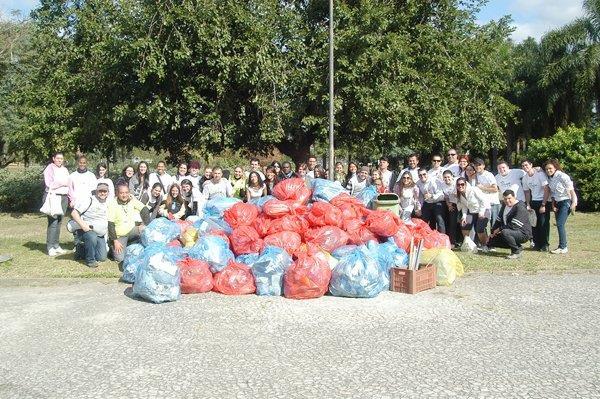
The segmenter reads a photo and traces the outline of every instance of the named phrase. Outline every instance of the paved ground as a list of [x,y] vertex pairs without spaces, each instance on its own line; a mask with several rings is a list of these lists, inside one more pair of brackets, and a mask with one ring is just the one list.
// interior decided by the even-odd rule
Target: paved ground
[[0,398],[283,398],[514,397],[531,398],[600,397],[600,274],[577,274],[524,276],[483,274],[464,277],[453,288],[441,288],[414,296],[386,293],[370,301],[327,297],[306,302],[253,296],[229,297],[211,293],[184,297],[180,302],[158,305],[149,304],[128,298],[125,284],[94,282],[31,287],[0,287]]

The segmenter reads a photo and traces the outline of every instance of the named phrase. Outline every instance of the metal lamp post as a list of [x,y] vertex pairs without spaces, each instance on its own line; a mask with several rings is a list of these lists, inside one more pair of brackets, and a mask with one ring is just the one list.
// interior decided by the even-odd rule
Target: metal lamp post
[[333,0],[329,0],[329,167],[329,177],[332,182],[335,178],[335,170],[334,172],[335,164],[334,141],[334,43]]

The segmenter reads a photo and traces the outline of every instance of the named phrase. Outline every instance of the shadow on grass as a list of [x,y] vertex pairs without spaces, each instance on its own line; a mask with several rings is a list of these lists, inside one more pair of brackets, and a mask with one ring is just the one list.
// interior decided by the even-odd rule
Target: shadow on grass
[[46,243],[28,241],[30,242],[28,242],[24,243],[23,246],[33,251],[38,251],[43,253],[44,254],[48,253],[47,252]]

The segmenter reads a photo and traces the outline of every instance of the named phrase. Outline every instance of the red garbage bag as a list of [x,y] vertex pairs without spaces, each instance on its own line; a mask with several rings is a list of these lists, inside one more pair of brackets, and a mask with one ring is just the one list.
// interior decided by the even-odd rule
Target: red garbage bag
[[188,228],[193,226],[193,223],[185,220],[175,220],[175,223],[179,226],[180,230],[180,235],[184,233]]
[[301,203],[290,200],[282,201],[275,199],[273,199],[266,202],[263,206],[263,213],[274,218],[281,217],[287,215],[300,215],[305,214],[307,210],[306,206],[302,205]]
[[449,238],[446,234],[441,233],[434,231],[429,234],[423,237],[423,245],[426,249],[437,248],[442,248],[451,249],[451,244]]
[[292,254],[296,252],[302,243],[301,235],[296,232],[288,231],[284,231],[269,235],[264,238],[264,245],[266,246],[270,245],[285,249],[288,254]]
[[240,226],[251,226],[253,222],[257,217],[259,213],[259,208],[252,204],[240,202],[238,202],[224,212],[224,220],[234,229]]
[[231,245],[232,249],[236,256],[241,254],[258,253],[263,249],[263,241],[253,227],[247,226],[241,226],[233,230],[230,236]]
[[302,204],[306,204],[310,198],[312,193],[310,189],[306,187],[304,179],[298,178],[293,178],[289,179],[286,179],[276,184],[272,190],[272,194],[278,199],[283,201],[287,200],[291,200],[298,203]]
[[416,218],[412,218],[411,221],[413,222],[414,226],[412,226],[413,231],[415,229],[421,230],[422,229],[423,229],[427,232],[431,232],[431,228],[430,228],[429,224],[422,219]]
[[309,228],[309,224],[305,217],[306,216],[290,215],[285,215],[285,216],[275,219],[270,220],[270,225],[267,234],[269,235],[277,233],[284,231],[293,231],[298,233],[302,235]]
[[180,239],[175,239],[171,241],[166,245],[169,247],[182,247],[182,243],[178,240]]
[[269,231],[272,221],[272,219],[266,215],[261,213],[254,221],[252,224],[252,226],[257,232],[261,238],[269,234],[270,234],[270,229]]
[[353,197],[346,193],[342,193],[332,199],[330,203],[338,208],[342,211],[344,218],[359,218],[367,215],[369,210],[360,202],[357,198]]
[[354,219],[345,219],[343,226],[344,230],[348,233],[349,237],[348,244],[355,245],[360,245],[365,244],[371,241],[379,242],[378,237],[366,227],[361,219],[352,218]]
[[294,253],[292,253],[293,257],[296,258],[303,255],[315,255],[323,252],[318,246],[312,243],[302,243],[297,249]]
[[209,269],[209,266],[207,262],[191,258],[185,258],[177,263],[180,269],[181,281],[180,286],[182,294],[203,293],[212,290],[213,286],[213,276]]
[[213,291],[219,292],[228,295],[238,295],[251,294],[255,292],[256,288],[253,276],[250,267],[244,264],[231,261],[222,271],[215,273],[213,278],[214,282]]
[[331,252],[335,249],[346,244],[349,238],[348,234],[337,226],[323,226],[325,227],[316,228],[307,230],[304,237],[306,241],[314,244],[320,247],[326,251]]
[[331,270],[326,262],[323,258],[307,255],[300,255],[296,261],[292,265],[284,274],[284,297],[294,299],[308,299],[321,297],[327,292],[331,276]]
[[342,218],[342,213],[339,209],[332,205],[326,202],[315,202],[306,217],[310,224],[314,227],[319,227],[328,225],[341,227],[343,219]]
[[399,229],[397,233],[392,237],[397,246],[402,249],[408,253],[410,250],[410,246],[411,240],[413,236],[409,228],[404,224],[402,224]]
[[367,217],[365,223],[368,229],[377,235],[384,237],[390,237],[395,235],[398,231],[402,223],[399,217],[390,211],[382,210],[374,210]]

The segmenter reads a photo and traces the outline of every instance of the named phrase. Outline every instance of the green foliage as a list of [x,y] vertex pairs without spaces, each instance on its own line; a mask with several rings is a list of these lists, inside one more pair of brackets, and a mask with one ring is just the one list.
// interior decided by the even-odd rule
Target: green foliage
[[580,128],[572,126],[563,129],[559,129],[555,135],[547,138],[530,141],[527,151],[527,156],[538,165],[551,158],[558,159],[566,173],[570,175],[587,208],[596,210],[600,209],[600,156],[600,128]]
[[0,170],[0,212],[31,212],[38,211],[42,204],[42,200],[44,189],[42,177],[42,167],[31,167],[24,170],[18,170],[4,169]]
[[[208,0],[172,2],[151,2],[136,0],[42,0],[32,15],[32,55],[22,61],[29,67],[12,98],[24,125],[12,132],[13,142],[37,160],[45,159],[52,150],[99,152],[109,158],[117,148],[141,148],[167,152],[172,162],[199,153],[205,156],[220,154],[225,149],[267,154],[275,148],[296,160],[304,160],[312,144],[327,140],[328,11],[323,2],[259,0]],[[475,2],[451,0],[439,1],[336,1],[336,140],[339,147],[386,153],[390,147],[412,147],[419,150],[461,145],[482,151],[504,144],[503,130],[515,109],[504,97],[512,64],[507,50],[508,20],[479,27],[475,22]]]

